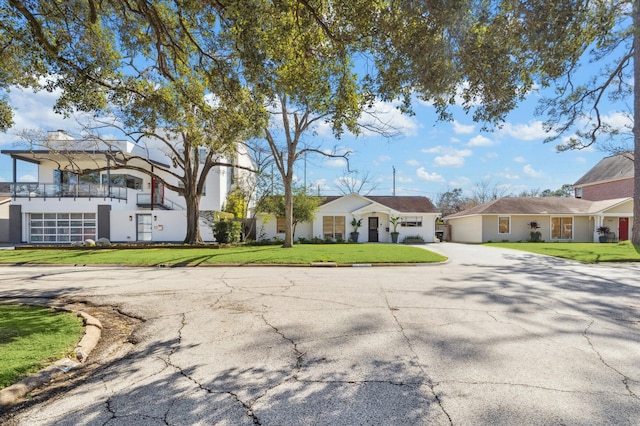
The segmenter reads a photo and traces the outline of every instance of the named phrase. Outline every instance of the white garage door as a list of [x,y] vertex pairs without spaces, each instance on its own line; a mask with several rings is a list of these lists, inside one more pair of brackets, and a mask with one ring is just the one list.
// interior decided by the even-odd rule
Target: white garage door
[[96,213],[31,213],[30,218],[29,241],[33,243],[60,243],[80,241],[96,238]]

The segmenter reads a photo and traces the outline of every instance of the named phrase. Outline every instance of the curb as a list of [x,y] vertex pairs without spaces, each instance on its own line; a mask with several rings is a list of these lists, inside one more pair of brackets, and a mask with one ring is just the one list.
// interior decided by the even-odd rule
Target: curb
[[16,403],[32,390],[49,382],[66,373],[85,362],[91,352],[97,344],[101,336],[102,325],[100,321],[84,312],[78,310],[77,315],[83,318],[85,329],[85,333],[76,347],[74,351],[76,361],[69,358],[60,360],[36,373],[31,375],[8,387],[0,390],[0,407],[5,407]]

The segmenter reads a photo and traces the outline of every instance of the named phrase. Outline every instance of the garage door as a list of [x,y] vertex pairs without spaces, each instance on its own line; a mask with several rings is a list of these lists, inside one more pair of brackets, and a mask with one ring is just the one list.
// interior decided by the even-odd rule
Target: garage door
[[33,213],[30,215],[29,228],[29,241],[33,243],[63,243],[79,241],[96,238],[96,213]]

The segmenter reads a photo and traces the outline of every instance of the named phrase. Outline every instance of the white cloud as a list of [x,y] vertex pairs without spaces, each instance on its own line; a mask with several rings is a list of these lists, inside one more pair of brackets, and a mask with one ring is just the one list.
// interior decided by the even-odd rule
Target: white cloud
[[499,131],[500,134],[511,137],[515,139],[528,141],[546,138],[549,134],[544,131],[542,121],[531,121],[526,124],[519,124],[505,123]]
[[425,170],[424,167],[420,167],[416,172],[416,176],[417,175],[419,179],[430,182],[444,182],[444,178],[440,175],[434,172],[435,173],[430,173]]
[[53,110],[53,106],[60,94],[59,92],[52,92],[42,91],[35,93],[29,89],[22,89],[13,87],[9,95],[9,100],[14,110],[14,126],[6,133],[0,133],[0,145],[11,143],[19,141],[17,136],[17,132],[27,129],[33,129],[52,130],[61,129],[69,131],[72,133],[79,130],[79,126],[76,120],[72,118],[66,120],[61,114],[56,114]]
[[463,156],[448,155],[438,156],[435,159],[435,164],[442,167],[462,167],[465,161]]
[[310,185],[313,189],[318,188],[322,191],[327,191],[332,189],[327,183],[326,179],[322,178],[323,179],[318,179],[311,182]]
[[617,111],[613,111],[610,113],[602,117],[602,121],[613,128],[616,129],[627,132],[632,130],[633,124],[633,120],[630,114],[622,112]]
[[449,182],[449,186],[453,188],[462,188],[470,186],[473,183],[471,179],[467,178],[468,177],[461,176]]
[[444,167],[462,167],[465,162],[465,158],[470,156],[474,153],[468,149],[459,150],[452,147],[438,146],[431,148],[422,150],[422,152],[432,154],[442,154],[435,157],[434,161],[437,166]]
[[536,178],[542,177],[544,174],[540,171],[535,170],[530,164],[528,164],[523,167],[523,173],[529,177]]
[[391,161],[391,157],[389,156],[381,155],[383,156],[379,156],[378,159],[379,162],[387,162]]
[[453,122],[453,129],[454,133],[459,134],[469,134],[473,133],[475,129],[475,125],[464,125],[455,120]]
[[[397,108],[398,102],[388,102],[376,101],[371,108],[363,112],[358,121],[361,126],[361,132],[359,137],[379,136],[381,133],[374,131],[377,129],[399,136],[417,136],[420,125],[418,121],[413,117],[403,113]],[[331,123],[327,122],[323,120],[317,123],[313,129],[315,134],[324,137],[333,137]],[[344,133],[353,136],[349,131]]]
[[37,177],[27,174],[19,177],[18,181],[21,182],[36,182],[38,181]]
[[481,160],[484,164],[485,163],[489,161],[499,157],[498,153],[494,152],[490,152],[486,154],[481,158]]
[[343,168],[347,166],[347,162],[346,159],[342,158],[327,158],[323,163],[326,167],[339,168]]
[[520,179],[519,175],[512,173],[510,169],[505,169],[505,171],[504,172],[500,172],[495,174],[496,177],[503,178],[509,180],[516,180]]
[[420,162],[414,159],[412,159],[408,161],[407,160],[406,164],[413,167],[416,167],[420,165]]
[[397,176],[396,179],[399,183],[412,183],[413,181],[413,179],[406,177],[401,176]]
[[492,146],[494,145],[494,141],[482,135],[477,135],[469,140],[469,142],[466,146],[473,147],[481,147]]
[[513,161],[517,163],[525,163],[526,161],[526,159],[525,158],[521,156],[518,156],[514,158]]
[[473,152],[468,149],[464,149],[460,150],[452,147],[448,147],[439,145],[435,147],[427,149],[422,149],[422,153],[439,154],[444,154],[458,156],[467,157],[471,156]]

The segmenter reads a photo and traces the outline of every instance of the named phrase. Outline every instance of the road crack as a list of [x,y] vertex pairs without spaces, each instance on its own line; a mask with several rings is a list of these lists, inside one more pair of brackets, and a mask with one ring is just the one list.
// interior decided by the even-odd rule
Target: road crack
[[619,375],[622,379],[622,383],[624,384],[625,388],[630,396],[638,400],[640,400],[639,396],[634,393],[631,389],[629,384],[630,380],[627,376],[613,366],[606,362],[601,353],[596,349],[594,344],[589,335],[589,330],[596,321],[592,320],[583,332],[583,336],[587,341],[589,345],[592,350],[598,357],[601,363],[609,369]]
[[387,307],[399,329],[411,352],[416,364],[426,379],[426,384],[430,390],[434,399],[442,412],[446,417],[451,425],[454,425],[450,415],[444,407],[440,398],[435,389],[436,386],[423,366],[417,353],[411,341],[407,335],[402,324],[398,318],[396,313],[399,309],[396,307],[392,307],[389,302],[386,293],[382,289],[383,297]]

